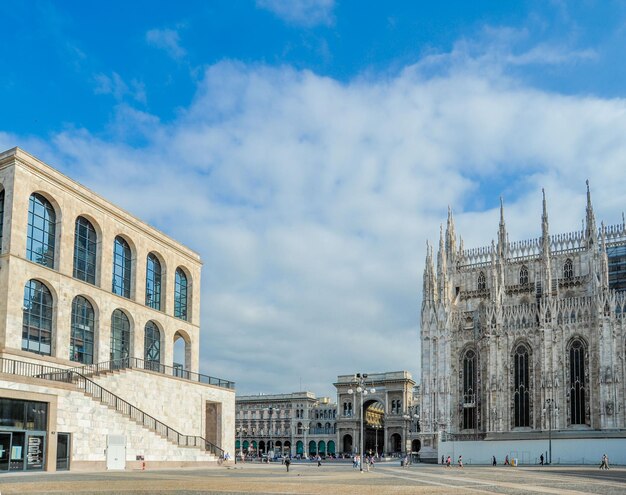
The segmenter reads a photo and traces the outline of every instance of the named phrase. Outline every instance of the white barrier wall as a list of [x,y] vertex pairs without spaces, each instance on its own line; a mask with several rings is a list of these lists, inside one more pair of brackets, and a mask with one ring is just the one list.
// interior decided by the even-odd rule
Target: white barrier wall
[[[519,460],[519,465],[527,465],[538,464],[540,456],[543,452],[545,462],[547,462],[549,443],[547,439],[540,440],[504,440],[482,441],[448,441],[439,443],[438,462],[441,462],[441,456],[451,456],[454,464],[458,461],[458,456],[462,454],[464,464],[491,464],[494,455],[498,464],[502,465],[506,456],[511,460],[515,458]],[[595,464],[600,465],[602,455],[606,453],[611,464],[626,465],[626,438],[565,439],[552,439],[552,464]]]

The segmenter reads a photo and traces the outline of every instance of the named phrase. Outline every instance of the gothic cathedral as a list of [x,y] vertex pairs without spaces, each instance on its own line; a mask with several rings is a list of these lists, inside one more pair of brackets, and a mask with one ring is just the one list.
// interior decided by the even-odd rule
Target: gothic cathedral
[[497,239],[489,246],[465,250],[461,238],[458,247],[453,217],[449,210],[445,233],[441,230],[435,268],[433,248],[428,246],[423,279],[423,299],[421,315],[421,427],[424,434],[444,433],[460,439],[494,439],[519,434],[557,430],[566,435],[593,436],[607,431],[626,428],[625,412],[626,386],[625,360],[626,338],[626,230],[623,213],[621,224],[597,228],[588,183],[586,217],[581,231],[550,235],[545,193],[541,221],[541,237],[517,242],[509,242],[502,204]]

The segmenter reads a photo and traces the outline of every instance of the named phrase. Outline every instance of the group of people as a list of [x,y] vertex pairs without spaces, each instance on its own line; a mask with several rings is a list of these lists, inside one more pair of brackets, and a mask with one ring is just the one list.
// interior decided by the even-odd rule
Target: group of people
[[[443,455],[442,454],[441,460],[441,464],[446,466],[447,468],[451,468],[452,459],[450,455],[447,456],[447,458]],[[457,463],[459,468],[463,468],[463,462],[462,455],[459,455],[458,458]]]
[[359,455],[357,454],[352,457],[353,463],[353,469],[361,469],[361,462],[363,462],[363,469],[368,471],[374,467],[375,457],[372,455],[366,455],[364,459]]

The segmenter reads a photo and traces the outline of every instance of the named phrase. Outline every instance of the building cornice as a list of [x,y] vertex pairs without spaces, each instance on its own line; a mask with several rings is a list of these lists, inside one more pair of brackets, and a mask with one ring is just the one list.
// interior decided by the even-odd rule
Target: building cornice
[[194,264],[202,264],[199,254],[183,245],[166,234],[143,221],[127,211],[113,204],[102,196],[62,173],[18,147],[15,147],[0,153],[0,169],[4,168],[13,164],[18,164],[39,177],[55,186],[69,191],[96,209],[100,210],[103,215],[111,216],[131,230],[135,231],[139,234],[152,239],[155,243],[163,245]]

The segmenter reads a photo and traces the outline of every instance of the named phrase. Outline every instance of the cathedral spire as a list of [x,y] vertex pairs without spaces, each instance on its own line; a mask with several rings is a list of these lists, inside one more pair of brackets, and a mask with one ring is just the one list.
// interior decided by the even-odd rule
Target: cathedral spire
[[440,234],[439,249],[437,257],[437,271],[438,299],[441,301],[446,301],[447,281],[447,266],[445,248],[444,235],[443,231],[443,227],[441,224],[440,229]]
[[456,238],[454,221],[452,211],[449,205],[448,208],[448,214],[446,231],[445,238],[445,247],[446,255],[449,261],[453,264],[456,254]]
[[552,290],[551,289],[552,283],[551,274],[550,251],[550,245],[551,241],[550,239],[546,197],[545,195],[545,191],[542,187],[542,194],[543,198],[542,205],[542,237],[541,242],[542,246],[543,278],[543,294],[551,294]]
[[601,281],[603,289],[608,289],[609,285],[608,266],[608,256],[606,248],[606,231],[605,227],[604,222],[601,222],[601,260],[600,258],[601,266]]
[[586,221],[585,236],[587,241],[587,245],[590,247],[597,244],[597,235],[598,231],[596,225],[595,217],[591,200],[591,196],[589,184],[589,180],[586,181],[587,191]]
[[428,241],[426,243],[426,256],[423,279],[423,304],[435,302],[435,297],[436,277],[434,271],[432,247]]
[[499,257],[505,257],[507,250],[507,242],[508,237],[507,235],[504,217],[503,199],[500,195],[500,219],[498,235],[498,244],[497,248]]

